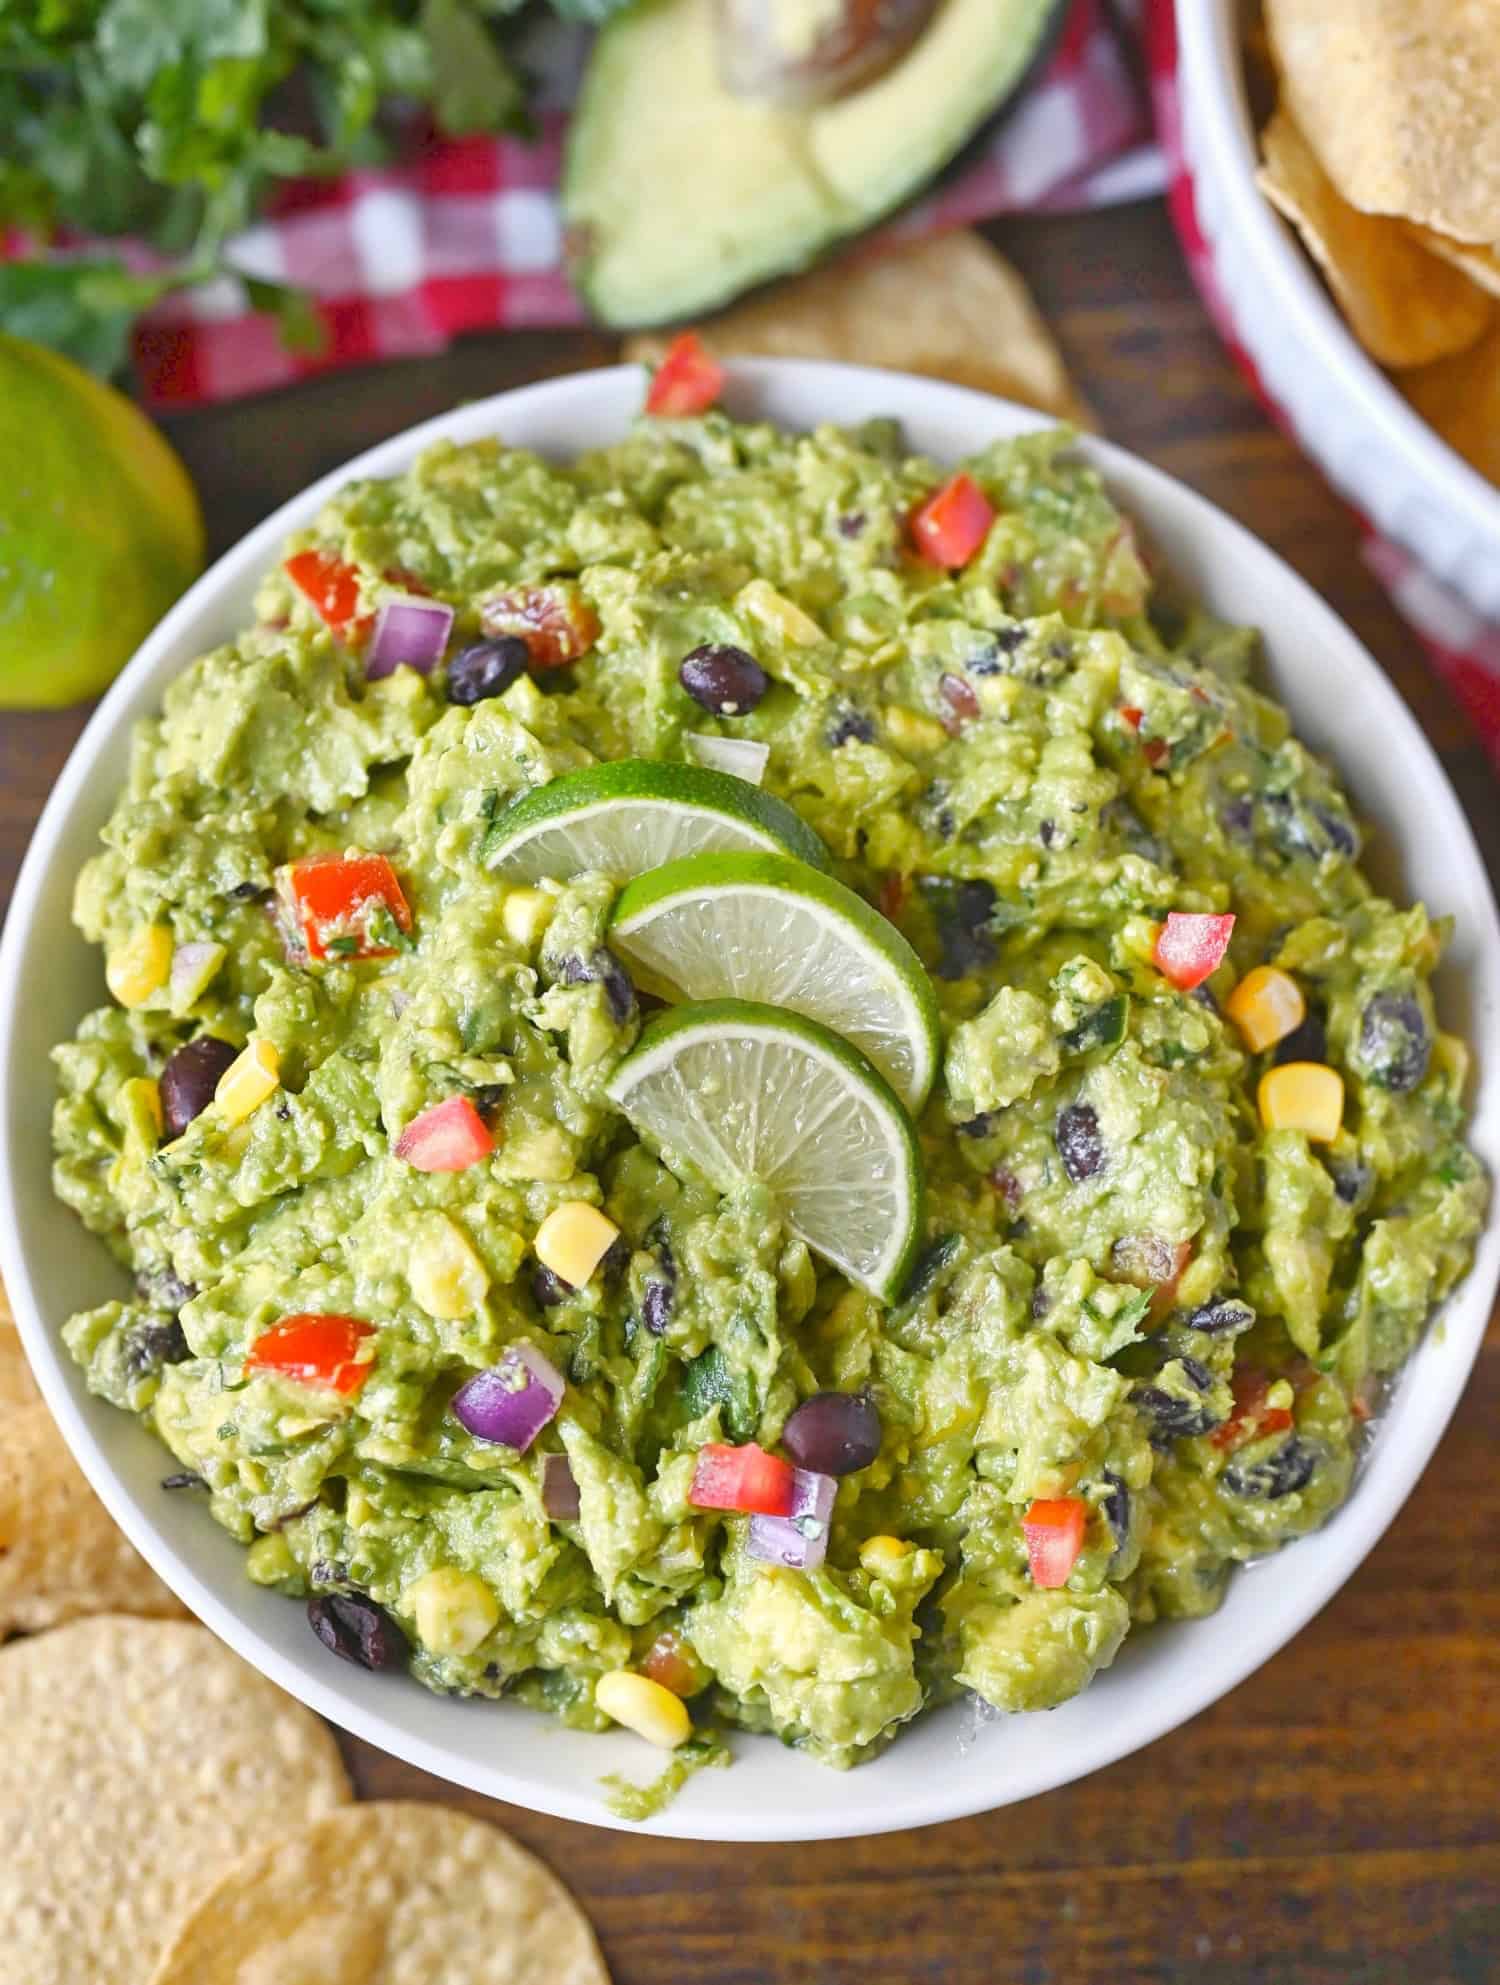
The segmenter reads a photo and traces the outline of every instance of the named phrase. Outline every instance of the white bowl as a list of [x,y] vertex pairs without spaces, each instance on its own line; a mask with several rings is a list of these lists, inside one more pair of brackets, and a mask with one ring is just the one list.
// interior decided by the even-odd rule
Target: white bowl
[[[439,436],[464,441],[491,434],[561,457],[620,433],[642,399],[639,370],[622,368],[566,377],[456,410],[377,447],[283,507],[204,576],[151,636],[93,718],[54,791],[23,868],[0,957],[0,1260],[42,1389],[83,1469],[133,1542],[202,1620],[255,1666],[333,1721],[438,1776],[511,1802],[575,1819],[615,1825],[599,1791],[601,1773],[653,1769],[637,1739],[572,1733],[524,1710],[436,1697],[402,1678],[367,1674],[330,1659],[308,1631],[302,1608],[246,1581],[242,1550],[189,1499],[160,1492],[165,1452],[128,1417],[89,1396],[54,1332],[69,1312],[116,1292],[120,1274],[52,1194],[49,1181],[50,1050],[104,994],[99,959],[69,924],[70,889],[124,778],[130,723],[156,709],[176,672],[245,622],[257,577],[276,560],[279,543],[351,475],[393,475]],[[866,1833],[948,1819],[1025,1798],[1110,1763],[1191,1717],[1276,1652],[1334,1593],[1382,1533],[1428,1461],[1458,1397],[1481,1339],[1500,1262],[1500,1224],[1490,1224],[1474,1270],[1409,1365],[1352,1499],[1321,1533],[1237,1578],[1217,1616],[1139,1636],[1089,1692],[1052,1714],[983,1722],[959,1708],[926,1718],[873,1764],[839,1775],[766,1739],[738,1739],[735,1768],[701,1775],[648,1830],[702,1839],[784,1840]],[[1500,930],[1478,851],[1442,770],[1393,689],[1346,628],[1287,567],[1231,520],[1154,469],[1099,442],[1083,444],[1180,576],[1222,614],[1266,628],[1270,678],[1310,741],[1340,759],[1362,808],[1389,832],[1375,849],[1394,879],[1399,845],[1406,885],[1457,918],[1455,941],[1439,995],[1447,1023],[1478,1044],[1494,1039],[1500,1012]],[[733,368],[729,405],[797,428],[895,413],[915,446],[943,460],[1038,424],[1030,411],[930,381],[834,365],[759,361]],[[1500,1070],[1481,1057],[1472,1137],[1487,1165],[1500,1171]]]
[[1178,59],[1176,90],[1182,148],[1193,188],[1198,222],[1236,338],[1252,361],[1265,393],[1336,488],[1377,530],[1414,555],[1422,567],[1481,615],[1500,622],[1500,493],[1420,418],[1351,334],[1287,223],[1275,212],[1256,184],[1257,140],[1248,106],[1238,0],[1176,0]]

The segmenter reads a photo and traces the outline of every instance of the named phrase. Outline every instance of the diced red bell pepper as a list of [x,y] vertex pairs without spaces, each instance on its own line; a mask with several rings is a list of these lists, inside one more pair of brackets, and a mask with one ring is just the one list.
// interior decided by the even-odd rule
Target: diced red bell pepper
[[1236,920],[1233,913],[1218,915],[1170,912],[1158,932],[1153,953],[1153,963],[1180,990],[1189,991],[1205,981],[1219,966],[1227,951]]
[[1090,1506],[1081,1498],[1034,1500],[1027,1509],[1022,1526],[1032,1580],[1041,1589],[1058,1589],[1065,1585],[1082,1550]]
[[725,380],[724,368],[705,349],[697,332],[690,329],[680,333],[671,342],[652,379],[645,402],[645,412],[657,416],[691,416],[707,411],[719,399]]
[[362,1387],[370,1371],[372,1353],[361,1354],[374,1332],[374,1326],[359,1318],[330,1314],[302,1313],[282,1318],[255,1341],[246,1357],[246,1370],[273,1371],[301,1382],[351,1395]]
[[794,1471],[791,1464],[766,1452],[754,1442],[739,1446],[711,1443],[700,1449],[688,1501],[695,1507],[777,1516],[789,1515],[793,1507]]
[[456,1095],[430,1107],[405,1126],[394,1147],[396,1156],[422,1172],[458,1172],[488,1157],[494,1148],[494,1137],[469,1096]]
[[977,484],[966,474],[960,471],[925,501],[911,516],[909,528],[913,540],[921,554],[933,563],[948,569],[958,569],[968,564],[986,540],[997,513]]
[[373,615],[360,616],[360,575],[356,566],[329,553],[316,549],[310,549],[293,555],[284,561],[283,570],[331,630],[342,639],[361,638],[373,623]]
[[1136,706],[1120,706],[1118,714],[1122,721],[1131,729],[1138,732],[1144,719],[1144,711]]
[[1169,757],[1171,748],[1166,740],[1157,738],[1143,740],[1142,753],[1149,765],[1154,768],[1159,767]]
[[491,596],[481,605],[481,621],[486,634],[519,636],[526,644],[531,670],[538,671],[567,666],[587,652],[599,638],[602,623],[575,581],[560,581],[546,586],[514,588]]
[[1274,1378],[1262,1371],[1246,1369],[1235,1372],[1232,1381],[1234,1412],[1210,1437],[1213,1445],[1224,1450],[1235,1449],[1253,1440],[1288,1430],[1294,1425],[1294,1415],[1289,1408],[1267,1406],[1266,1399]]
[[639,1672],[682,1698],[689,1698],[700,1692],[706,1684],[701,1668],[679,1634],[675,1630],[669,1629],[658,1635],[639,1664]]
[[276,872],[281,902],[310,961],[323,961],[330,957],[359,960],[394,955],[395,947],[372,936],[369,925],[376,911],[386,910],[402,934],[412,929],[411,913],[391,862],[382,855],[339,856],[330,854],[308,857]]

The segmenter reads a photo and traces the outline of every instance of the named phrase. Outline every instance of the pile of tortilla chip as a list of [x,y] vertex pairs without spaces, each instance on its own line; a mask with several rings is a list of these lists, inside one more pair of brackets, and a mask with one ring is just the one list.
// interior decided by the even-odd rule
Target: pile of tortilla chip
[[550,1870],[497,1829],[477,1818],[425,1803],[357,1803],[331,1730],[193,1622],[119,1532],[77,1468],[37,1391],[0,1288],[0,1642],[0,1698],[0,1979],[9,1985],[297,1985],[426,1985],[460,1977],[471,1985],[610,1985],[588,1918]]
[[1488,479],[1500,485],[1500,0],[1265,0],[1265,22],[1279,100],[1262,133],[1261,187],[1298,231],[1359,341],[1442,437]]

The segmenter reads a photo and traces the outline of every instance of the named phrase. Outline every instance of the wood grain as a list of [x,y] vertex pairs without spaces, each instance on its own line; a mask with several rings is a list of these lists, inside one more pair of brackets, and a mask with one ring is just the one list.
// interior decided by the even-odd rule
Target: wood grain
[[[1023,1806],[923,1832],[818,1846],[701,1847],[579,1828],[458,1794],[357,1742],[346,1748],[367,1794],[445,1799],[501,1819],[570,1881],[594,1917],[620,1985],[1200,1985],[1481,1985],[1500,1978],[1500,1586],[1494,1573],[1500,1509],[1493,1429],[1500,1424],[1500,1334],[1494,1329],[1444,1443],[1407,1507],[1346,1589],[1284,1653],[1193,1724],[1096,1777]],[[1105,432],[1198,488],[1276,547],[1355,628],[1395,681],[1449,768],[1495,875],[1500,872],[1500,822],[1493,773],[1360,559],[1354,522],[1288,442],[1271,427],[1226,357],[1192,291],[1162,211],[1150,205],[1095,216],[1030,218],[996,227],[994,237],[1025,271]],[[285,496],[363,447],[455,401],[611,358],[610,342],[585,332],[476,337],[444,358],[332,376],[281,396],[176,418],[170,427],[203,492],[214,549],[224,549]],[[0,718],[0,890],[7,893],[27,835],[85,713]]]

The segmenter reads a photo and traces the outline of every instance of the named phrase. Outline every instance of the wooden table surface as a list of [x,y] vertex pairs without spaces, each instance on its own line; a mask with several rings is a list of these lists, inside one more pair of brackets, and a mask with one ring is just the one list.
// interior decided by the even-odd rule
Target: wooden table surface
[[[546,1858],[572,1885],[595,1920],[618,1985],[1158,1985],[1477,1985],[1500,1977],[1500,1585],[1495,1574],[1500,1515],[1494,1428],[1500,1425],[1500,1331],[1494,1329],[1440,1452],[1393,1528],[1335,1602],[1265,1669],[1187,1727],[1094,1777],[1024,1805],[944,1827],[819,1846],[699,1846],[574,1826],[463,1795],[355,1741],[346,1750],[365,1794],[440,1799],[493,1815]],[[1449,769],[1496,875],[1500,857],[1495,777],[1360,559],[1353,521],[1259,409],[1218,343],[1189,283],[1162,210],[1154,204],[1090,216],[1019,219],[993,231],[1029,278],[1106,433],[1202,491],[1280,551],[1346,618],[1397,682]],[[175,418],[170,428],[202,491],[213,551],[222,551],[283,498],[374,441],[465,398],[612,358],[613,344],[591,333],[541,333],[473,338],[446,357],[342,373],[278,396]],[[0,717],[0,904],[5,901],[30,829],[86,713]]]

